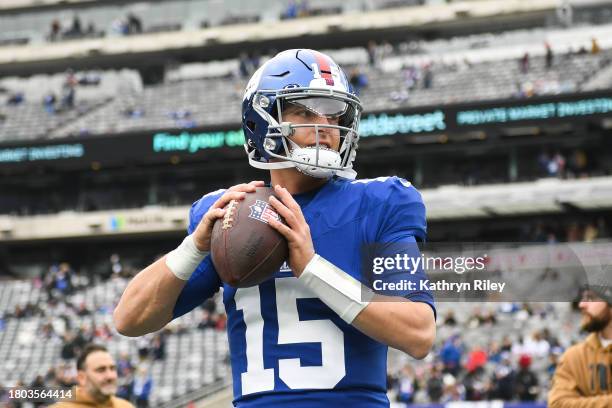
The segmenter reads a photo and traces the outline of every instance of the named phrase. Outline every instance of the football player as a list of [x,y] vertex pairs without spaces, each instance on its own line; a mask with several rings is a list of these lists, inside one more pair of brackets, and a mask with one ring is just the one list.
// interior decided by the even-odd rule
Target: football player
[[[426,237],[425,208],[420,195],[407,181],[396,177],[356,180],[352,167],[358,142],[358,128],[362,107],[339,66],[328,56],[314,50],[300,49],[281,52],[258,69],[247,85],[243,101],[242,122],[246,140],[245,147],[251,166],[269,170],[270,182],[279,198],[270,198],[270,204],[286,221],[286,225],[271,220],[270,224],[288,240],[289,262],[271,278],[258,286],[236,289],[220,281],[208,254],[214,221],[224,216],[224,207],[232,200],[239,200],[265,182],[256,181],[207,194],[193,204],[190,214],[189,234],[177,248],[139,273],[129,284],[114,314],[116,327],[123,335],[138,336],[160,329],[171,320],[192,310],[223,287],[223,299],[227,313],[235,405],[241,407],[317,407],[322,406],[387,407],[386,384],[387,347],[392,346],[420,360],[428,354],[435,337],[435,306],[430,292],[415,287],[397,294],[396,301],[375,301],[362,263],[361,251],[366,244],[405,244],[405,252],[415,255],[411,247]],[[425,277],[422,270],[406,272],[396,270],[379,275],[382,280],[417,282]]]

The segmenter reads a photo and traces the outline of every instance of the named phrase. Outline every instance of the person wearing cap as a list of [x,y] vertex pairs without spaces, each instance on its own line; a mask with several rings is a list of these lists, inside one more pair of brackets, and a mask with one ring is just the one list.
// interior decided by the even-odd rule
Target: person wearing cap
[[612,278],[609,270],[601,274],[594,284],[590,284],[583,292],[579,307],[582,313],[581,329],[590,333],[584,341],[571,347],[563,354],[555,371],[551,389],[548,398],[548,407],[553,408],[612,408],[612,286],[609,282]]

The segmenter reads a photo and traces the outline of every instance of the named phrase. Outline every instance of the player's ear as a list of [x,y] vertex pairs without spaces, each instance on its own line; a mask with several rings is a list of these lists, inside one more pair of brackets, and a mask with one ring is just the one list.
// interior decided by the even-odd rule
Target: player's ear
[[78,385],[82,387],[85,386],[86,380],[86,374],[84,370],[77,370],[77,375],[76,380],[77,378]]

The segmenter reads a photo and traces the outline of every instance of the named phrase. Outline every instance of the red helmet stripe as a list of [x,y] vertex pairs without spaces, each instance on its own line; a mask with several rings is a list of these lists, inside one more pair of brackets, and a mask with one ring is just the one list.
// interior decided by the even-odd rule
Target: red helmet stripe
[[325,80],[327,85],[333,86],[334,82],[333,78],[331,74],[330,64],[327,57],[319,52],[315,52],[315,56],[318,64],[321,75]]

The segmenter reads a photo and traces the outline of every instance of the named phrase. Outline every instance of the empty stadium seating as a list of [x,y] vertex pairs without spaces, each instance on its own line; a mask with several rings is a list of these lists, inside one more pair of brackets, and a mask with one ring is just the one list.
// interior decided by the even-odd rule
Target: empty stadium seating
[[[97,135],[159,129],[225,126],[236,127],[240,121],[241,95],[246,80],[232,76],[235,63],[229,62],[212,69],[200,68],[201,78],[161,84],[143,89],[135,72],[105,73],[98,87],[76,87],[76,108],[62,111],[51,115],[43,110],[41,92],[29,82],[19,84],[28,87],[24,104],[0,108],[0,141],[13,141],[88,135]],[[364,88],[361,95],[366,111],[378,111],[427,105],[434,105],[482,100],[523,97],[531,95],[579,92],[584,84],[601,70],[609,67],[612,60],[612,50],[605,50],[597,54],[557,54],[552,66],[547,69],[544,55],[531,56],[527,73],[521,72],[518,59],[507,59],[502,55],[486,61],[470,63],[437,61],[434,55],[428,57],[431,62],[432,86],[427,89],[422,85],[423,65],[414,59],[405,59],[401,54],[385,57],[380,64],[381,68],[371,67],[364,63],[367,58],[365,49],[352,49],[347,52],[335,52],[348,71],[357,66],[367,77],[369,85]],[[412,86],[407,83],[406,72],[408,65],[419,71],[416,83]],[[190,74],[172,73],[174,79],[198,77],[198,70]],[[16,91],[17,83],[4,81],[4,87]],[[597,87],[606,87],[606,82],[599,81]]]

